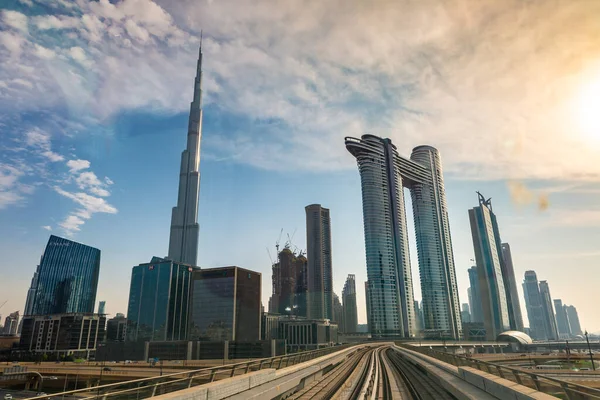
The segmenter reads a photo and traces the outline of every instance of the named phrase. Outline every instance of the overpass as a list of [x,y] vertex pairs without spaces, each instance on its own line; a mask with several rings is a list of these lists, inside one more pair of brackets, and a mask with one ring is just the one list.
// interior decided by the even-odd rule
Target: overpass
[[155,397],[162,400],[215,399],[419,399],[541,399],[561,398],[576,399],[600,399],[600,390],[521,368],[491,363],[466,356],[438,351],[432,346],[384,342],[353,344],[228,365],[182,372],[48,395],[38,398],[51,399],[66,398],[107,399],[144,398]]

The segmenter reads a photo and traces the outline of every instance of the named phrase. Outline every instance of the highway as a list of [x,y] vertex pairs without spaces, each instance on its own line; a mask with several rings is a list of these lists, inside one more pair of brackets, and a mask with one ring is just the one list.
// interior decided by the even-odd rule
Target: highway
[[383,399],[430,400],[449,400],[454,398],[433,379],[417,366],[411,363],[389,345],[383,345],[376,347],[367,347],[361,348],[351,354],[343,361],[324,373],[322,378],[293,394],[289,399],[314,400],[326,399],[345,400],[364,398]]

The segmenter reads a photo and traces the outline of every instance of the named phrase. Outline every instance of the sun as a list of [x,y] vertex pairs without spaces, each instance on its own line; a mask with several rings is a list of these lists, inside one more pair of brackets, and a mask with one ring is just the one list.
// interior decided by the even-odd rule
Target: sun
[[600,140],[600,73],[596,78],[583,84],[580,90],[575,106],[576,119],[583,133],[593,139]]

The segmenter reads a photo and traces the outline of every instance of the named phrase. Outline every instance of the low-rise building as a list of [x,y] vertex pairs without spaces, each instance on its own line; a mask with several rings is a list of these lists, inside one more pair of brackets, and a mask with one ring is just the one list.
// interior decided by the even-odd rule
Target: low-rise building
[[126,336],[127,320],[123,313],[117,313],[115,317],[108,320],[106,327],[106,341],[126,341]]
[[104,339],[106,319],[104,315],[88,313],[65,313],[40,316],[28,316],[24,318],[19,347],[21,351],[37,353],[61,355],[74,355],[87,358],[95,351],[99,343]]

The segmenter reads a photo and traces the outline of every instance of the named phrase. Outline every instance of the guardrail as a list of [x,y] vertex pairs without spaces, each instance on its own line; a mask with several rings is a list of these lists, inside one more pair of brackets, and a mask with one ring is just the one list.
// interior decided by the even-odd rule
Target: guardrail
[[410,350],[429,356],[452,365],[459,367],[471,367],[500,377],[517,383],[544,393],[561,398],[572,399],[600,399],[600,389],[598,389],[550,377],[521,369],[493,363],[458,355],[410,345],[411,344],[398,344],[398,346]]
[[99,399],[110,399],[114,400],[131,398],[140,399],[152,397],[212,382],[218,380],[268,368],[283,368],[297,364],[354,346],[354,344],[335,346],[320,349],[261,359],[256,359],[239,363],[168,374],[157,377],[139,379],[93,387],[34,397],[27,399],[56,399],[75,395],[78,400]]

